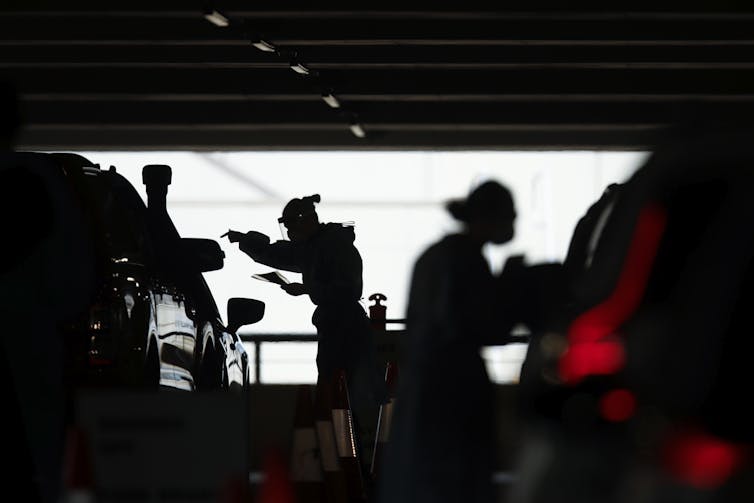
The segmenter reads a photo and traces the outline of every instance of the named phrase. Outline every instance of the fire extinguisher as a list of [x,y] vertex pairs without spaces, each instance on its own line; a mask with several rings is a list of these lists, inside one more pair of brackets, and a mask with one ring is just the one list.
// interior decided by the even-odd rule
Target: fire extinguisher
[[380,293],[374,293],[369,298],[370,301],[374,301],[373,305],[369,306],[369,313],[372,326],[377,330],[384,331],[386,330],[386,306],[381,304],[381,301],[387,300],[386,296]]

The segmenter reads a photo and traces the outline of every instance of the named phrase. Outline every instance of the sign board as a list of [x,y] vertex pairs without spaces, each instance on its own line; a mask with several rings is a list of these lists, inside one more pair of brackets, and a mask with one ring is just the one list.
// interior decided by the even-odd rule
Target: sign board
[[248,427],[245,395],[236,393],[130,392],[84,392],[77,398],[77,425],[83,431],[89,447],[97,502],[149,501],[154,502],[217,502],[222,493],[231,487],[248,483]]
[[375,347],[378,367],[384,371],[388,362],[395,362],[399,360],[400,356],[400,352],[401,338],[405,336],[405,330],[388,330],[386,331],[375,331]]

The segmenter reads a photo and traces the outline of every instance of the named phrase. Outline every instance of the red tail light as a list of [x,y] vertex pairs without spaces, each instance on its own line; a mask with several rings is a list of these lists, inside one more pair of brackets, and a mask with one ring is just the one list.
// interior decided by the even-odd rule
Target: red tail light
[[745,462],[748,452],[744,446],[732,443],[699,430],[691,430],[673,436],[666,442],[663,454],[663,462],[666,469],[677,479],[683,483],[698,489],[713,489],[722,486]]
[[598,374],[611,374],[623,369],[625,359],[622,345],[616,340],[608,340],[637,309],[644,294],[667,222],[667,214],[664,208],[653,203],[644,207],[640,212],[623,266],[614,290],[606,300],[576,318],[569,328],[568,337],[570,346],[561,358],[559,369],[561,379],[568,384],[576,384],[589,375]]

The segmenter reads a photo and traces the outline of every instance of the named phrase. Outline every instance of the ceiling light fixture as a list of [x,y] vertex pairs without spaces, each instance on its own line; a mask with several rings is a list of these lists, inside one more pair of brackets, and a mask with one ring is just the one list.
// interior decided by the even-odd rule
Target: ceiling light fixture
[[252,41],[252,45],[261,51],[266,52],[276,52],[276,48],[273,44],[266,41],[262,39],[255,40],[257,41]]
[[291,61],[290,66],[291,69],[296,72],[303,75],[307,75],[311,72],[310,71],[306,66],[301,63],[295,61]]
[[215,10],[205,12],[204,16],[206,20],[207,20],[216,26],[221,27],[225,27],[229,26],[229,22],[228,18],[216,10]]
[[350,125],[350,129],[351,131],[354,135],[355,136],[359,138],[363,138],[367,135],[361,125],[357,122],[353,121]]
[[340,108],[341,104],[337,98],[332,92],[326,92],[321,95],[324,102],[330,107],[335,109]]

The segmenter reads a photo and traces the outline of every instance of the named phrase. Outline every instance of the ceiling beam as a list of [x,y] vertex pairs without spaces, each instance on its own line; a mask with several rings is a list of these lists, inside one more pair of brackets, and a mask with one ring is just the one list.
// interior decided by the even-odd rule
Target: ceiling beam
[[79,69],[73,77],[69,72],[53,69],[16,69],[9,75],[23,94],[105,94],[122,93],[151,95],[158,94],[180,94],[295,95],[308,94],[317,97],[322,87],[333,88],[338,94],[395,96],[406,95],[447,96],[462,95],[589,95],[596,96],[627,95],[750,95],[754,89],[754,69],[601,69],[459,70],[362,70],[322,72],[320,79],[299,75],[288,69],[251,70],[239,69],[111,69],[105,72],[94,69]]
[[356,138],[347,130],[332,131],[294,130],[261,130],[251,134],[247,131],[165,130],[140,129],[136,130],[99,129],[87,130],[71,130],[67,129],[24,131],[18,139],[17,146],[19,150],[61,150],[70,151],[93,150],[187,150],[191,151],[252,150],[464,150],[492,149],[513,150],[529,149],[540,150],[648,150],[663,138],[664,128],[616,128],[585,130],[541,129],[536,130],[482,131],[412,131],[390,132],[370,130],[366,138]]
[[[308,48],[302,55],[311,68],[323,70],[344,69],[483,69],[570,68],[681,68],[751,68],[754,63],[754,45],[685,47],[677,46],[626,47],[622,46],[575,46],[551,47],[535,46],[513,46],[503,50],[489,46],[471,47],[331,47],[321,46]],[[270,69],[287,67],[287,60],[276,54],[264,53],[248,44],[243,46],[159,46],[155,47],[123,46],[17,46],[10,50],[0,50],[0,70],[31,68],[174,68],[199,69],[222,68]]]
[[496,103],[359,103],[344,111],[332,110],[320,101],[284,104],[265,102],[234,103],[193,102],[190,106],[180,103],[65,102],[29,102],[24,108],[26,123],[33,128],[78,127],[100,127],[131,128],[144,127],[229,129],[290,128],[294,125],[314,129],[337,129],[349,123],[354,112],[363,124],[384,129],[437,129],[476,128],[481,130],[550,125],[555,126],[638,125],[658,125],[691,120],[716,120],[745,119],[754,115],[754,101],[723,103],[700,103],[692,102],[660,103],[638,100],[633,102],[567,102],[556,103],[534,102]]
[[483,45],[502,46],[524,44],[569,44],[671,45],[682,43],[687,45],[754,44],[754,17],[744,16],[721,19],[649,19],[640,21],[619,16],[613,19],[562,19],[542,18],[505,19],[483,18],[466,20],[446,19],[417,20],[398,18],[393,19],[289,18],[240,18],[227,28],[219,28],[202,19],[200,10],[194,18],[163,19],[158,17],[113,17],[79,16],[58,18],[53,16],[0,17],[0,43],[4,45],[47,44],[57,41],[61,44],[78,44],[84,41],[99,45],[117,42],[138,45],[169,45],[191,41],[196,45],[224,43],[258,34],[277,44],[289,46],[334,45],[357,46],[406,44],[411,45]]
[[[359,9],[355,9],[353,1],[341,0],[332,0],[320,9],[307,0],[290,0],[271,4],[251,3],[246,0],[218,0],[211,2],[200,0],[110,0],[107,4],[107,12],[121,13],[126,12],[166,12],[179,13],[202,8],[211,3],[217,8],[234,12],[245,12],[257,15],[271,15],[304,16],[319,12],[325,12],[351,16],[362,16],[383,13],[389,14],[456,15],[465,13],[514,14],[528,13],[564,15],[562,0],[528,0],[525,4],[515,3],[493,3],[483,0],[467,0],[462,3],[433,3],[429,11],[426,3],[395,0],[365,0],[359,3]],[[616,12],[639,12],[649,14],[666,15],[670,13],[723,13],[731,11],[752,12],[754,8],[749,0],[664,0],[660,2],[653,0],[615,0],[606,5],[604,1],[588,0],[572,0],[566,13],[583,12],[607,15]],[[58,12],[62,10],[60,0],[5,0],[0,7],[0,11]],[[67,0],[64,5],[66,12],[103,12],[103,3],[97,0]]]

